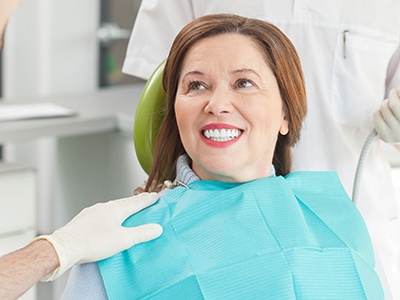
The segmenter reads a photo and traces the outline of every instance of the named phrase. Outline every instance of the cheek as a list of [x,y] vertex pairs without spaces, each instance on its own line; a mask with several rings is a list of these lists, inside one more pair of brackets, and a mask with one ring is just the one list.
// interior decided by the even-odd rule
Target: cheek
[[246,112],[246,117],[255,127],[260,129],[267,136],[274,136],[278,134],[284,121],[283,120],[284,118],[280,106],[270,105],[259,105],[253,109],[250,110],[248,108]]
[[184,123],[185,115],[184,105],[182,105],[182,101],[180,101],[177,99],[176,99],[174,108],[175,112],[176,119],[178,126],[179,130],[181,128],[181,124]]
[[194,113],[192,109],[191,109],[189,105],[183,101],[179,101],[178,98],[175,103],[175,112],[176,120],[179,132],[181,136],[181,140],[182,139],[186,138],[183,135],[192,127],[194,120]]
[[185,126],[184,124],[194,124],[196,120],[200,117],[204,109],[204,104],[200,99],[196,99],[188,97],[181,97],[177,96],[174,107],[175,111],[176,118],[178,125]]

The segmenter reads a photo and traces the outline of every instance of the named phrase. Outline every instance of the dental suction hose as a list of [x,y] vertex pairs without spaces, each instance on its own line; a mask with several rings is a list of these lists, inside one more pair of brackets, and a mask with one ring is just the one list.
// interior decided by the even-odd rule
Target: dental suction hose
[[365,142],[361,152],[356,170],[356,172],[354,180],[353,189],[352,200],[355,205],[357,205],[360,182],[361,182],[362,173],[367,156],[374,139],[377,135],[377,133],[375,129],[373,129],[369,134]]

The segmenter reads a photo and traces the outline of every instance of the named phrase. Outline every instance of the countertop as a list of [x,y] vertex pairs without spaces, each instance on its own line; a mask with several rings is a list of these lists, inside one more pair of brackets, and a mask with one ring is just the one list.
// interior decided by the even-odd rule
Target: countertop
[[135,84],[127,86],[106,88],[93,92],[88,93],[43,97],[25,97],[12,99],[2,98],[2,103],[37,103],[50,102],[70,107],[79,113],[75,116],[69,117],[26,120],[3,122],[0,123],[0,142],[23,140],[49,136],[59,137],[111,131],[119,131],[130,136],[133,132],[133,121],[137,106],[144,84]]

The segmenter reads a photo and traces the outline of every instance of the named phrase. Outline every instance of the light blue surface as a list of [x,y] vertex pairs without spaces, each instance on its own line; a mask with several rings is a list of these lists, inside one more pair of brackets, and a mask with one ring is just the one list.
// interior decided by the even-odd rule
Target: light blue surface
[[284,177],[266,178],[242,184],[231,184],[209,181],[197,181],[190,184],[189,189],[177,187],[163,197],[153,206],[129,218],[124,225],[128,227],[150,222],[160,223],[164,229],[163,235],[156,240],[136,246],[98,263],[105,287],[109,299],[329,299],[383,299],[383,293],[377,274],[373,271],[374,262],[372,246],[363,220],[343,189],[335,173],[319,172],[300,172]]

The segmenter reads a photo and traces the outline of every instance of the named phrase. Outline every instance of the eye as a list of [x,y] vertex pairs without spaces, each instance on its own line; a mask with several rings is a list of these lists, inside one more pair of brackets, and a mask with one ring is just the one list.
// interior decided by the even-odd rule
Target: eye
[[197,81],[192,81],[194,82],[190,82],[189,85],[189,90],[198,90],[205,89],[205,87],[201,82]]
[[254,83],[250,80],[242,78],[243,79],[240,79],[235,83],[236,87],[241,88],[245,88],[254,86]]

